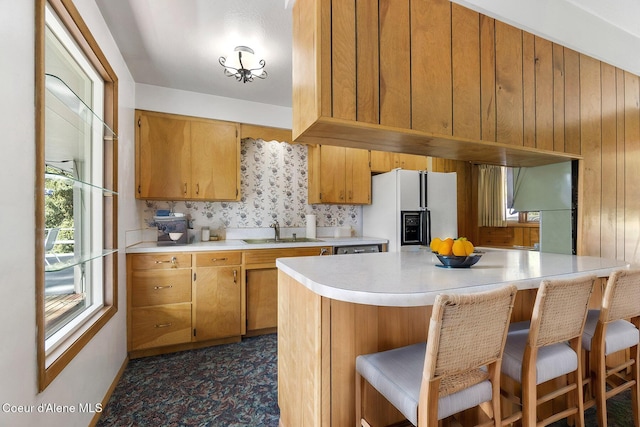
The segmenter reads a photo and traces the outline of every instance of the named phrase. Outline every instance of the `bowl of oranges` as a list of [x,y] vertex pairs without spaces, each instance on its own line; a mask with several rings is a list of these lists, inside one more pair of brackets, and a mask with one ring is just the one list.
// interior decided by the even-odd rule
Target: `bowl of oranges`
[[468,268],[477,263],[482,255],[480,252],[476,252],[472,243],[466,237],[460,237],[456,239],[450,238],[441,239],[435,237],[430,244],[431,249],[442,264],[436,266],[446,268]]

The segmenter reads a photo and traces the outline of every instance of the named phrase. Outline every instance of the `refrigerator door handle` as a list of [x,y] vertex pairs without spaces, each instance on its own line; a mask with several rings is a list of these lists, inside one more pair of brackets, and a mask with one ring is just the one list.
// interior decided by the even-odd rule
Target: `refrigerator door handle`
[[422,246],[429,246],[431,240],[431,220],[430,211],[427,209],[420,212],[420,238]]
[[426,173],[422,171],[419,171],[419,206],[420,210],[423,210],[427,208],[427,202],[426,193],[427,191],[426,182],[427,176],[426,178]]

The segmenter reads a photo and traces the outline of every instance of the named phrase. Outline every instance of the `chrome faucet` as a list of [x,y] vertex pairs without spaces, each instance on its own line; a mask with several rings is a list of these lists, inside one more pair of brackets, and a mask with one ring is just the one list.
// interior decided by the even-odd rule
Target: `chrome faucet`
[[275,234],[275,241],[279,241],[280,239],[280,227],[278,222],[277,220],[272,224],[269,226],[272,228],[274,228]]

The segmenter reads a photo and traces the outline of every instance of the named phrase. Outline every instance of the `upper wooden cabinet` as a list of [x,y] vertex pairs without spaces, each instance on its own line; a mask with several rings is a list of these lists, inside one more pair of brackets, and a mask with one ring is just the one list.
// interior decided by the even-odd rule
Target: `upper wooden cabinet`
[[371,173],[382,173],[391,171],[392,169],[399,168],[410,170],[427,170],[427,156],[416,155],[401,153],[386,152],[371,150]]
[[308,201],[311,205],[315,203],[338,204],[371,204],[371,174],[370,159],[368,150],[332,146],[327,144],[326,146],[308,146]]
[[399,1],[364,0],[297,0],[293,10],[293,137],[296,142],[416,154],[448,159],[514,166],[532,166],[580,158],[579,121],[575,120],[579,99],[573,95],[581,77],[576,67],[577,53],[446,0]]
[[175,200],[240,200],[240,137],[236,123],[136,110],[137,131],[136,136],[136,197],[142,199]]

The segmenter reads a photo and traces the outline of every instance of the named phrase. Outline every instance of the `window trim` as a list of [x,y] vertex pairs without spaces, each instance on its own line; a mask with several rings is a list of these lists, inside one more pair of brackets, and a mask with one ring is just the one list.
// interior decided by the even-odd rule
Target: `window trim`
[[[45,118],[45,5],[48,3],[84,53],[92,65],[104,81],[104,120],[117,136],[118,120],[118,78],[71,0],[36,0],[35,20],[36,30],[35,53],[35,123],[36,163],[35,167],[36,195],[35,224],[36,233],[35,246],[37,351],[38,381],[39,391],[43,391],[112,317],[117,313],[118,268],[116,251],[104,257],[104,306],[68,339],[69,344],[60,346],[48,356],[45,351],[44,262],[44,220]],[[103,234],[104,248],[117,248],[117,196],[105,198],[103,209],[105,229]],[[104,149],[104,178],[103,183],[106,188],[117,189],[117,140],[114,138],[109,149]]]

